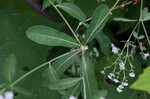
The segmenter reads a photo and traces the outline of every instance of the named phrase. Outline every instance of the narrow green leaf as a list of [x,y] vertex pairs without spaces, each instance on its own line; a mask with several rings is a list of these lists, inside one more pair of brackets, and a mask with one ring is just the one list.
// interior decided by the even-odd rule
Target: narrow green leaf
[[110,56],[110,50],[111,42],[109,38],[110,37],[106,37],[108,36],[103,33],[105,32],[99,32],[101,33],[97,34],[96,39],[98,42],[100,46],[101,50],[104,54],[108,56],[109,54]]
[[80,45],[74,41],[76,40],[73,40],[72,38],[65,34],[54,29],[50,27],[39,25],[31,27],[26,31],[26,33],[28,37],[28,38],[37,43],[49,46],[59,46],[68,47],[72,48],[77,47]]
[[74,63],[78,53],[80,52],[78,50],[77,52],[75,51],[71,53],[67,55],[66,55],[63,57],[57,60],[53,63],[54,68],[55,68],[57,73],[61,75],[61,74],[65,72],[65,70],[67,70],[71,65],[72,64]]
[[150,76],[149,78],[150,72],[150,67],[149,67],[144,70],[144,74],[143,72],[139,77],[138,80],[133,83],[130,88],[137,89],[137,90],[148,91],[146,92],[150,93],[150,83],[149,85],[150,81]]
[[8,56],[5,60],[2,66],[1,67],[1,73],[0,73],[7,83],[12,83],[13,82],[15,78],[14,79],[15,75],[17,62],[16,61],[16,56],[13,54],[12,54]]
[[58,7],[67,12],[67,13],[80,21],[85,21],[86,19],[86,15],[84,13],[79,7],[72,3],[63,3],[56,6]]
[[69,99],[70,95],[71,96],[77,97],[76,98],[80,95],[81,91],[82,88],[81,83],[78,83],[77,85],[72,88],[71,87],[68,91],[67,89],[67,93],[64,97],[63,95],[61,99]]
[[49,89],[54,90],[62,90],[70,88],[74,86],[80,81],[81,81],[81,78],[65,78],[67,79],[63,79],[49,85]]
[[137,22],[139,20],[131,19],[130,19],[118,17],[119,18],[115,18],[112,20],[116,21],[125,22]]
[[101,5],[99,6],[98,6],[94,12],[92,22],[90,23],[90,27],[87,29],[86,36],[85,40],[88,41],[86,40],[90,41],[95,38],[96,34],[100,32],[104,27],[108,20],[110,15],[109,10],[109,8],[105,5]]
[[92,99],[94,94],[96,93],[98,89],[96,88],[98,88],[96,79],[94,69],[94,65],[92,65],[92,63],[91,59],[89,59],[88,55],[84,54],[83,56],[82,54],[82,66],[83,80],[83,94],[84,98],[88,99]]

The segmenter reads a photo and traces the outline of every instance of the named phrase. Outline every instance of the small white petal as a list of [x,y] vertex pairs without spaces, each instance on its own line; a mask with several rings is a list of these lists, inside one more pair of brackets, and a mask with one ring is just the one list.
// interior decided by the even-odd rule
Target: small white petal
[[105,74],[105,72],[103,71],[99,72],[102,74]]
[[129,76],[133,78],[135,77],[135,73],[131,72],[130,74],[129,72]]
[[122,62],[120,62],[119,65],[120,66],[120,70],[124,70],[125,68],[125,64]]
[[84,35],[83,33],[82,38],[85,39],[85,34]]
[[123,85],[119,85],[118,88],[123,89],[125,87]]
[[99,57],[99,53],[97,49],[98,48],[93,48],[94,53],[95,51],[96,57]]
[[0,94],[0,99],[4,99],[5,98],[1,95]]
[[115,77],[115,74],[111,73],[108,74],[112,77]]
[[112,76],[108,75],[107,77],[110,79],[112,79]]
[[120,93],[124,91],[118,87],[115,89],[118,90],[116,91]]
[[127,82],[123,82],[122,85],[124,86],[128,86],[128,83]]
[[119,80],[118,79],[114,79],[112,80],[116,83],[119,83]]
[[69,99],[78,99],[76,97],[72,96],[70,96]]
[[6,92],[4,96],[5,98],[6,99],[13,99],[14,95],[13,92],[9,91],[7,92]]
[[144,55],[143,53],[143,59],[147,60],[147,59],[150,55],[149,53],[145,53]]
[[85,46],[85,50],[88,50],[88,46]]

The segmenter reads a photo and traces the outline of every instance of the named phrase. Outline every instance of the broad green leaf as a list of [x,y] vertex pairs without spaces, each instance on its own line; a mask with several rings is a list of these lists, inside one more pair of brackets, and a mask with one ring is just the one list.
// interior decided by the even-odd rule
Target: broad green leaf
[[137,90],[148,91],[146,92],[150,93],[150,86],[149,81],[150,83],[150,76],[149,78],[150,72],[150,67],[149,67],[145,69],[143,73],[139,76],[138,80],[133,83],[130,88],[137,89]]
[[57,60],[52,64],[56,70],[57,73],[61,75],[61,74],[65,72],[65,70],[67,70],[71,65],[72,64],[74,63],[78,53],[80,52],[78,51],[74,51],[72,52]]
[[72,3],[63,3],[56,6],[62,9],[67,12],[67,13],[80,21],[85,21],[86,19],[86,15],[84,13],[79,7]]
[[81,82],[81,78],[65,78],[67,79],[63,79],[58,81],[54,83],[52,83],[49,85],[49,89],[56,90],[62,90],[70,88],[74,86],[78,83],[79,83],[80,80]]
[[13,83],[11,82],[14,81],[16,71],[16,67],[17,63],[16,56],[13,54],[11,54],[7,57],[6,58],[4,62],[0,67],[1,73],[0,74],[3,79],[4,77],[5,82],[9,83]]
[[96,78],[95,76],[94,65],[92,65],[91,58],[90,60],[87,54],[86,56],[85,52],[83,56],[82,54],[82,67],[83,81],[83,90],[84,96],[83,94],[84,98],[88,99],[92,99],[94,94],[96,93],[98,89],[96,88],[98,88]]
[[76,40],[73,40],[72,38],[65,34],[54,29],[50,27],[39,25],[31,27],[26,31],[26,33],[28,37],[28,38],[37,43],[49,46],[59,46],[68,47],[72,48],[77,47],[80,45],[74,41]]
[[97,34],[96,39],[98,42],[100,46],[101,50],[105,55],[109,55],[110,54],[110,50],[111,42],[109,38],[107,37],[108,36],[103,33],[105,32],[99,32],[101,33]]
[[119,18],[115,18],[112,20],[116,21],[125,22],[135,22],[139,20],[131,19],[130,19],[118,17]]
[[109,8],[105,5],[102,5],[98,6],[94,12],[92,22],[91,21],[90,26],[87,30],[85,40],[88,41],[86,40],[90,41],[95,38],[96,34],[100,32],[104,27],[108,20],[110,15],[109,10]]

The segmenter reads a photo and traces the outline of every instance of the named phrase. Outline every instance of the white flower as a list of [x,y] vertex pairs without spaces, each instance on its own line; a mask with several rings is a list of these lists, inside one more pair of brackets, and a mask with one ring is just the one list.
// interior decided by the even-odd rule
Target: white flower
[[119,83],[119,80],[118,79],[114,79],[112,80],[116,83]]
[[125,87],[123,85],[119,85],[118,88],[123,89]]
[[124,86],[128,86],[128,83],[126,82],[122,82],[123,87]]
[[4,98],[0,93],[0,99],[4,99]]
[[143,53],[143,59],[147,60],[147,59],[150,55],[149,53],[145,53],[144,55]]
[[114,54],[118,54],[118,53],[120,49],[118,48],[113,44],[112,45],[112,51]]
[[6,92],[4,96],[5,98],[6,99],[13,99],[14,97],[14,96],[13,92],[9,91],[7,92]]
[[105,74],[104,70],[99,73],[104,74]]
[[120,70],[124,70],[125,69],[125,65],[121,60],[120,64],[119,62]]
[[96,57],[99,57],[99,53],[97,49],[98,48],[93,48],[94,53],[95,51]]
[[118,90],[116,91],[120,93],[124,91],[118,87],[115,89]]
[[78,99],[76,97],[72,96],[70,96],[69,99]]
[[135,78],[135,74],[136,73],[133,72],[129,73],[129,76],[133,78],[134,76]]

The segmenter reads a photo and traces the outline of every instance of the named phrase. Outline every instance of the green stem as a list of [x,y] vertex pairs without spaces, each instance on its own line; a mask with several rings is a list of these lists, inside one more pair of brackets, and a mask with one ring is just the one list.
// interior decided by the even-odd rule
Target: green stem
[[77,41],[80,45],[82,45],[79,39],[70,25],[64,16],[56,6],[51,2],[50,1],[50,0],[49,1],[56,10],[61,17],[64,21],[70,30]]
[[87,40],[84,45],[86,45],[89,41],[93,35],[96,31],[101,25],[105,20],[112,12],[115,8],[119,2],[121,0],[117,0],[115,4],[114,5],[104,17],[102,21],[94,28]]
[[49,64],[54,61],[69,54],[73,52],[75,52],[79,50],[80,49],[76,49],[76,50],[71,51],[61,55],[53,59],[38,66],[33,69],[19,78],[10,85],[11,88],[13,88],[13,86],[17,84],[21,81],[26,77],[33,73],[34,72],[46,66],[48,65],[46,64]]

